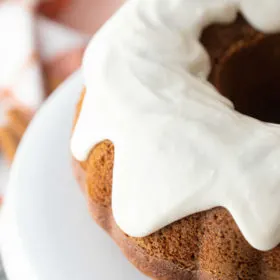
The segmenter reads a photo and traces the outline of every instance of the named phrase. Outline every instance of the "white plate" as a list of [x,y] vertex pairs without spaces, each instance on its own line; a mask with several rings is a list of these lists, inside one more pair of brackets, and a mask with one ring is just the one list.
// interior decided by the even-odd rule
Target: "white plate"
[[69,144],[74,108],[82,87],[82,80],[79,73],[73,76],[57,90],[41,109],[33,121],[25,135],[17,154],[11,173],[11,177],[2,217],[1,242],[4,264],[9,280],[132,280],[141,280],[148,279],[139,272],[127,261],[113,241],[92,221],[86,207],[86,203],[72,174]]

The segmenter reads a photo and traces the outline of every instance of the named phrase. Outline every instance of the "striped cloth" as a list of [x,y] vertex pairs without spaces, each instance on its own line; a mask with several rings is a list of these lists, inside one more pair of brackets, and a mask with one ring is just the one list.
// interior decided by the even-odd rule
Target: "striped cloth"
[[[1,38],[0,51],[0,149],[2,153],[7,159],[12,160],[21,137],[31,118],[47,96],[62,80],[80,65],[83,48],[86,42],[85,37],[60,25],[54,23],[46,18],[41,17],[37,11],[40,7],[38,0],[0,0],[0,34]],[[47,2],[43,2],[43,7],[50,13],[50,6],[54,14],[54,5],[46,6]]]
[[[89,36],[68,28],[53,21],[49,18],[38,12],[38,9],[46,9],[49,16],[51,12],[55,14],[55,5],[51,2],[43,2],[42,7],[38,5],[37,0],[0,0],[0,34],[1,38],[0,51],[0,159],[1,163],[0,168],[0,182],[5,182],[7,176],[6,167],[4,167],[3,158],[7,161],[11,162],[21,138],[29,122],[36,111],[51,92],[69,75],[80,66],[84,48],[88,40]],[[1,203],[6,184],[0,184],[0,201]],[[61,2],[58,2],[58,8],[61,8]]]
[[[1,40],[0,49],[0,205],[2,203],[9,172],[7,163],[11,163],[21,138],[31,119],[48,95],[68,76],[80,66],[84,50],[89,38],[120,5],[125,0],[0,0],[0,36]],[[1,264],[0,259],[0,280],[6,280]]]

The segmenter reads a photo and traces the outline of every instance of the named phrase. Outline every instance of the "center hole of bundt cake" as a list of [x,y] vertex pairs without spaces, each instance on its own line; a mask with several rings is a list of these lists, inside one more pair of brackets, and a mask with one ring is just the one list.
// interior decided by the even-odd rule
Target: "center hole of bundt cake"
[[[209,50],[212,63],[212,72],[210,75],[209,80],[218,90],[222,94],[230,99],[234,104],[237,111],[263,121],[275,123],[280,123],[280,34],[270,35],[265,35],[255,30],[240,16],[236,22],[232,26],[222,27],[218,25],[208,28],[203,35],[202,40],[207,50]],[[211,44],[211,35],[216,41]]]
[[221,93],[231,99],[235,106],[236,110],[242,113],[266,122],[280,123],[280,35],[274,35],[258,40],[250,45],[244,47],[239,50],[235,51],[226,58],[217,75],[216,86]]

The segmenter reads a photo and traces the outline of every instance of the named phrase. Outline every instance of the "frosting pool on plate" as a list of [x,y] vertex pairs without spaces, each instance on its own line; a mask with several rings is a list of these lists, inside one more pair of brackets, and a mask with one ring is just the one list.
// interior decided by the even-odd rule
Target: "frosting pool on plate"
[[86,52],[83,69],[87,92],[80,115],[72,139],[71,146],[74,157],[81,161],[86,160],[91,149],[99,142],[109,138],[115,145],[115,157],[113,179],[112,206],[115,219],[122,230],[131,236],[140,237],[145,236],[185,216],[217,206],[224,206],[230,211],[245,237],[256,249],[265,250],[275,247],[280,241],[280,126],[262,122],[238,113],[229,100],[221,96],[213,86],[207,82],[207,77],[211,69],[209,57],[199,41],[202,30],[211,23],[233,23],[239,10],[253,26],[263,31],[272,33],[280,30],[280,2],[276,0],[260,0],[257,5],[255,0],[130,0],[107,23],[92,40]]

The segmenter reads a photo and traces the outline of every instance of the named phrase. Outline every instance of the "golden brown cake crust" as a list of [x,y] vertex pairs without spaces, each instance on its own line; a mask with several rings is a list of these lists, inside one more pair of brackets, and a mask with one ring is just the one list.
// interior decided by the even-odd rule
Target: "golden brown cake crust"
[[[93,218],[103,229],[105,229],[118,245],[131,263],[133,264],[142,272],[153,279],[164,280],[169,280],[173,279],[180,280],[190,279],[213,280],[215,279],[205,272],[199,271],[190,271],[179,268],[173,263],[163,259],[162,260],[152,255],[147,254],[146,250],[137,244],[134,239],[129,237],[121,231],[114,221],[111,208],[110,206],[106,207],[100,203],[89,198],[88,205]],[[86,186],[85,180],[86,174],[80,163],[74,160],[73,162],[75,173],[81,186]]]
[[[166,227],[149,236],[142,238],[133,238],[128,236],[119,229],[115,222],[112,213],[111,202],[112,173],[114,161],[114,145],[109,141],[104,141],[93,148],[87,160],[81,163],[73,160],[75,175],[87,198],[89,208],[92,216],[99,225],[106,230],[119,246],[128,259],[141,271],[153,279],[164,280],[253,280],[257,279],[264,280],[280,279],[280,246],[268,252],[261,252],[251,247],[244,238],[229,212],[223,208],[217,208],[189,216]],[[262,36],[250,27],[241,19],[236,22],[246,31],[227,37],[227,46],[221,34],[220,45],[223,52],[217,55],[217,48],[211,48],[214,44],[206,33],[201,37],[211,56],[214,72],[220,65],[220,59],[230,43],[242,40],[244,37],[248,38],[248,34],[253,34],[252,36]],[[82,105],[84,92],[77,107],[77,113],[73,124],[76,123]],[[214,76],[213,72],[209,77],[213,83]],[[214,32],[210,27],[207,32]],[[223,31],[224,27],[216,27]]]
[[[74,160],[74,171],[79,183],[87,198],[89,208],[93,218],[100,226],[106,230],[119,246],[130,261],[141,271],[154,279],[163,280],[187,280],[192,279],[209,280],[224,279],[228,280],[247,279],[259,279],[266,280],[280,279],[280,246],[269,252],[261,252],[254,249],[246,242],[228,211],[222,208],[218,208],[193,215],[174,223],[155,233],[145,238],[133,238],[128,236],[119,229],[114,220],[111,207],[111,197],[112,175],[114,155],[114,147],[110,141],[105,141],[95,147],[86,162],[81,163]],[[77,108],[77,116],[80,111],[84,94],[83,93]]]

